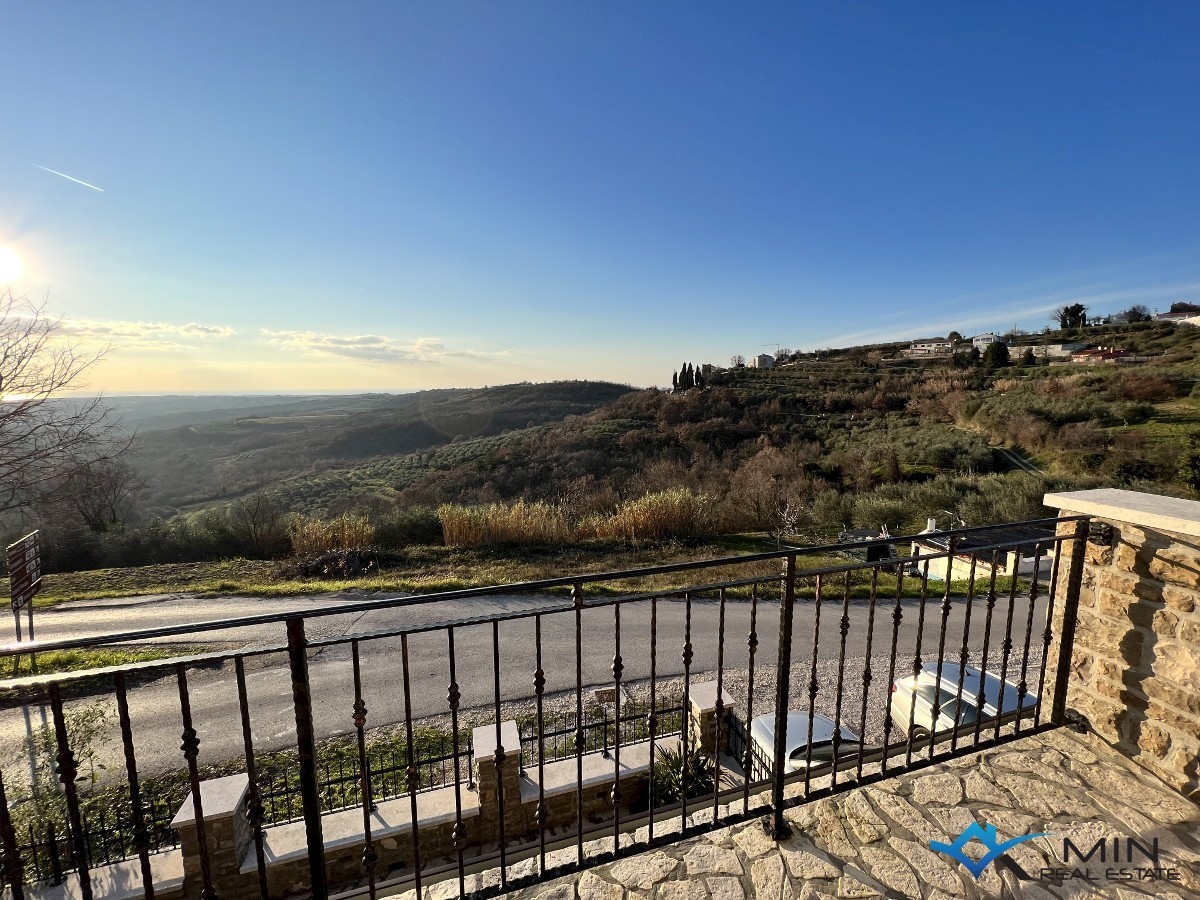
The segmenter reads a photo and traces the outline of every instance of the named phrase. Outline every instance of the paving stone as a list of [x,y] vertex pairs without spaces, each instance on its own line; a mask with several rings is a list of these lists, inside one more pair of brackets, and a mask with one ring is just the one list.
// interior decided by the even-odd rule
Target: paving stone
[[756,860],[752,867],[751,876],[754,892],[755,900],[790,900],[793,894],[785,876],[784,864],[780,856],[772,855]]
[[812,884],[806,884],[801,888],[800,900],[837,900],[830,894],[822,891]]
[[868,867],[871,876],[905,897],[912,898],[921,896],[919,882],[913,870],[900,857],[878,845],[866,845],[859,849],[861,857]]
[[838,879],[836,890],[837,897],[849,900],[864,900],[881,896],[880,892],[858,879],[848,875],[844,875]]
[[706,878],[706,883],[713,900],[745,900],[745,892],[740,878],[724,876]]
[[916,778],[911,784],[912,791],[911,796],[913,803],[923,805],[934,803],[949,807],[962,801],[963,793],[962,784],[957,774],[950,773],[941,773]]
[[744,871],[736,851],[703,843],[699,843],[689,849],[683,859],[689,876],[706,875],[741,875]]
[[925,810],[946,834],[949,840],[956,837],[966,828],[977,821],[971,810],[967,806],[943,807],[930,807]]
[[733,834],[733,841],[736,845],[747,858],[752,860],[775,849],[776,843],[766,832],[760,823],[756,822]]
[[660,851],[652,853],[643,853],[629,857],[612,865],[609,872],[613,880],[629,888],[648,889],[668,878],[680,866],[678,861]]
[[[574,900],[575,894],[575,887],[573,883],[555,885],[535,895],[535,900]],[[455,896],[457,896],[457,884],[455,887]]]
[[580,878],[577,884],[578,896],[579,900],[622,900],[624,893],[623,887],[604,880],[592,872],[585,872]]
[[1080,790],[1068,791],[1062,787],[1010,772],[996,771],[996,782],[1011,792],[1019,801],[1024,808],[1045,819],[1053,819],[1063,815],[1076,816],[1086,816],[1094,812],[1085,801]]
[[854,845],[849,841],[841,818],[838,813],[836,804],[832,800],[827,799],[817,802],[815,811],[817,818],[816,841],[820,847],[837,856],[854,856]]
[[1002,806],[1011,806],[1012,802],[1006,793],[976,770],[966,774],[964,781],[966,796],[968,800]]
[[816,879],[835,879],[841,875],[841,869],[835,865],[823,854],[781,846],[780,853],[788,870],[793,877],[803,880]]
[[690,880],[675,880],[664,883],[657,888],[656,897],[660,900],[707,900],[709,892],[702,882]]
[[1057,765],[1051,766],[1027,753],[1006,753],[996,755],[989,760],[989,764],[997,768],[1030,775],[1037,778],[1074,788],[1079,785],[1079,780],[1063,767]]
[[944,836],[937,827],[923,817],[919,811],[904,799],[872,787],[865,789],[872,802],[882,813],[913,834],[918,840],[927,844],[932,840],[941,840]]
[[927,846],[892,836],[887,843],[917,872],[919,878],[925,883],[954,896],[966,896],[967,893],[960,877],[944,858],[930,850]]
[[865,843],[871,843],[886,836],[888,832],[887,825],[871,805],[864,791],[856,790],[848,795],[842,807],[843,818],[859,840]]

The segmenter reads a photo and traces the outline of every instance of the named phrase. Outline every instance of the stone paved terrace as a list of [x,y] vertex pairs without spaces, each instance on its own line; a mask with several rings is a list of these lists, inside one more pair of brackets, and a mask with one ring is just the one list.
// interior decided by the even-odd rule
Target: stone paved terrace
[[[506,895],[511,900],[630,900],[637,898],[696,900],[764,900],[893,897],[945,900],[949,898],[1033,897],[1200,898],[1200,809],[1093,736],[1059,729],[792,809],[786,812],[796,834],[776,845],[757,823],[742,824],[637,855],[577,875]],[[995,826],[1003,840],[1035,831],[1052,834],[1017,846],[1010,853],[1014,861],[1035,878],[1045,867],[1060,867],[1063,836],[1087,851],[1101,837],[1159,838],[1162,867],[1178,869],[1180,881],[1118,883],[1102,880],[1106,864],[1071,862],[1100,876],[1097,881],[1021,882],[1014,873],[989,866],[976,881],[964,866],[928,849],[931,839],[950,843],[972,820]],[[471,877],[467,889],[480,886],[480,876]],[[438,898],[445,888],[433,888],[427,896]]]

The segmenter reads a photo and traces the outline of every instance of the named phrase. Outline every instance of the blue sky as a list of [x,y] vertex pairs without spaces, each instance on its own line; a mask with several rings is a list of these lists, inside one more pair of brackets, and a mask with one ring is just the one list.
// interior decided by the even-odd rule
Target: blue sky
[[[0,242],[24,263],[13,292],[43,299],[75,340],[112,346],[91,385],[113,391],[183,391],[404,389],[579,377],[662,385],[682,359],[722,362],[775,343],[808,349],[940,332],[1043,327],[1050,307],[1080,299],[1099,312],[1199,298],[1200,5],[1181,3],[591,3],[8,3],[0,6],[0,66],[6,139],[0,142]],[[50,167],[104,189],[98,192],[37,168]]]

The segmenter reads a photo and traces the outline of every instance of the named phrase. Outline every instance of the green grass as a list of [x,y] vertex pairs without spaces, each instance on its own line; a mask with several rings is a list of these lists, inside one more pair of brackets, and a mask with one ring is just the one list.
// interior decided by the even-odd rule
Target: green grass
[[35,674],[44,675],[131,664],[186,655],[192,651],[190,647],[164,646],[151,648],[115,647],[38,652],[33,666],[29,656],[13,657],[0,661],[0,682],[15,677],[23,677]]

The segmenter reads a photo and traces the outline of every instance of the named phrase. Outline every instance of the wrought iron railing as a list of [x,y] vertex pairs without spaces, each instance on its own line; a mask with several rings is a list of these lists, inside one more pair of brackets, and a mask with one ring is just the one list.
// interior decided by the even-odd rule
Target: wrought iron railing
[[[263,825],[268,826],[300,820],[304,816],[299,781],[299,766],[293,754],[279,754],[274,760],[269,756],[258,764],[258,792],[265,811]],[[415,761],[415,791],[422,792],[453,785],[456,773],[470,773],[473,761],[470,735],[460,735],[457,757],[453,751],[451,736],[444,734],[437,737],[435,746],[418,755]],[[329,813],[361,806],[363,794],[362,772],[357,760],[340,755],[317,762],[318,788],[323,813]],[[393,746],[366,748],[372,804],[406,795],[409,790],[409,768],[404,751]]]
[[[607,714],[598,721],[586,721],[582,728],[577,728],[572,720],[561,722],[539,734],[535,722],[518,722],[522,754],[521,767],[535,767],[538,761],[539,736],[544,750],[544,760],[548,762],[575,756],[577,751],[577,737],[582,730],[585,753],[599,752],[606,758],[611,755],[614,739],[619,734],[624,745],[649,740],[648,706],[623,713],[619,722]],[[676,702],[669,701],[657,705],[657,737],[667,737],[681,732],[685,709]]]
[[[890,539],[899,548],[918,542],[918,558],[850,559],[845,555],[875,542],[863,541],[411,597],[365,600],[291,613],[146,629],[101,637],[0,646],[0,656],[225,632],[228,643],[240,641],[234,629],[279,627],[279,642],[112,668],[12,680],[0,694],[48,707],[56,736],[68,841],[78,865],[80,897],[91,900],[92,859],[67,712],[75,688],[109,682],[119,715],[125,791],[132,800],[133,843],[147,893],[152,885],[150,824],[141,812],[139,758],[162,733],[129,718],[131,693],[164,690],[163,676],[171,676],[200,866],[187,869],[203,896],[220,897],[229,869],[210,864],[222,842],[209,842],[202,795],[201,741],[209,763],[234,736],[250,790],[246,806],[257,890],[263,900],[280,892],[270,873],[287,860],[267,856],[268,822],[260,776],[269,753],[289,744],[296,754],[309,890],[318,898],[346,887],[345,852],[362,861],[355,878],[372,894],[450,879],[465,894],[467,872],[493,867],[498,877],[481,895],[493,895],[710,828],[762,816],[772,836],[788,834],[787,807],[1065,723],[1068,665],[1046,671],[1051,654],[1069,660],[1088,525],[1084,516],[942,533]],[[348,849],[345,833],[326,847],[318,741],[344,728],[329,717],[340,702],[342,722],[353,725],[353,763],[336,780],[359,779],[353,802],[361,809],[361,842]],[[374,809],[383,792],[369,756],[368,726],[389,726],[405,767],[401,803],[414,827],[382,840]],[[43,876],[20,851],[5,791],[20,779],[19,765],[0,766],[0,868],[15,900],[23,900],[23,884]],[[441,727],[449,737],[443,793],[424,790],[416,741],[424,727]],[[973,695],[968,663],[1006,683],[1016,701],[970,718],[959,715]],[[612,692],[607,755],[591,752],[584,694],[600,685]],[[473,762],[477,774],[494,769],[496,795],[472,785],[464,728],[494,722],[495,748]],[[548,762],[564,750],[553,726],[565,713],[574,724],[575,778],[547,787]],[[928,711],[895,721],[893,698],[918,676],[939,685]],[[402,625],[339,633],[335,616],[402,609]],[[216,703],[223,684],[208,669],[231,665],[235,676],[230,711]],[[829,747],[821,748],[813,723],[822,716],[857,735],[852,743],[835,727]],[[681,792],[673,797],[659,780],[663,759],[678,760]],[[715,708],[701,711],[691,702],[700,680],[715,681]],[[472,618],[439,619],[447,604],[470,599],[480,606]],[[505,747],[502,719],[525,719],[520,745]],[[277,674],[285,657],[291,691],[256,680]],[[705,721],[731,722],[729,737],[705,738]],[[432,831],[422,827],[422,812],[434,798],[442,805]],[[1033,565],[1017,575],[1005,573],[1013,551]],[[503,797],[513,770],[521,768],[520,797]],[[709,756],[702,795],[695,789],[697,759]],[[789,711],[806,714],[807,728],[788,730]],[[444,847],[429,844],[449,822],[452,842]],[[683,714],[660,709],[665,698]],[[630,722],[629,703],[643,704]]]

